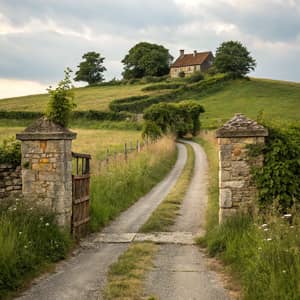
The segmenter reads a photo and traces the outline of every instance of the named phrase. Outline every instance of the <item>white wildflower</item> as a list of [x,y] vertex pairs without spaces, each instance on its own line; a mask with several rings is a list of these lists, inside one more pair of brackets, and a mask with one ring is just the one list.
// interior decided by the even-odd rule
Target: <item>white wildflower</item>
[[269,229],[267,228],[262,229],[265,231],[269,231]]
[[293,216],[290,214],[284,214],[283,218],[284,217],[285,218],[289,218]]
[[49,226],[51,224],[47,223],[46,222],[45,226]]
[[282,273],[286,273],[286,270],[282,270]]
[[25,245],[24,248],[27,249],[27,245]]
[[20,231],[19,234],[20,235],[23,233]]
[[272,238],[268,238],[265,240],[270,241],[272,240]]
[[264,228],[268,226],[268,224],[264,223],[266,224],[262,224],[261,227]]

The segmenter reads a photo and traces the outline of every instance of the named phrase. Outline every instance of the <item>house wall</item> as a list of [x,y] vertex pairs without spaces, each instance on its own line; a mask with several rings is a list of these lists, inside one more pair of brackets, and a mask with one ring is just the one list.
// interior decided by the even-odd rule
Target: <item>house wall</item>
[[188,76],[195,72],[196,71],[201,71],[202,69],[200,65],[194,65],[196,66],[192,66],[176,67],[171,67],[170,74],[170,75],[172,78],[177,77],[179,77],[178,73],[183,72]]

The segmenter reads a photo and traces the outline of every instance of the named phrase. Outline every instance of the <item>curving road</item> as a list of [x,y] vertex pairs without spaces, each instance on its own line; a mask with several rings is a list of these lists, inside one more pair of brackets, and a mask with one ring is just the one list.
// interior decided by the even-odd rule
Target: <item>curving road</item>
[[[30,289],[25,292],[19,299],[42,300],[46,299],[57,300],[70,299],[74,300],[95,299],[101,299],[101,291],[105,284],[107,269],[128,247],[129,243],[97,243],[92,241],[97,240],[97,234],[89,238],[89,247],[82,248],[71,258],[64,261],[58,265],[54,273],[46,275],[35,282]],[[186,161],[187,155],[186,148],[182,145],[178,143],[178,158],[176,164],[166,178],[151,190],[148,194],[143,197],[126,211],[118,218],[102,231],[106,233],[120,233],[137,232],[140,227],[148,218],[165,197],[176,182],[181,173]]]

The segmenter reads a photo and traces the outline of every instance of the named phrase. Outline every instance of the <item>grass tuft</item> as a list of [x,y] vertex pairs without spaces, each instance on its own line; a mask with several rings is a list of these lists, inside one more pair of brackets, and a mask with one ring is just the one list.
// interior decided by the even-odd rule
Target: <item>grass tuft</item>
[[120,161],[110,164],[108,168],[102,169],[101,173],[92,177],[91,186],[91,230],[97,231],[118,215],[145,194],[156,184],[164,178],[176,161],[176,147],[173,139],[165,137],[156,143],[148,146],[148,149],[140,153],[134,158],[129,159],[128,162]]
[[177,182],[165,199],[157,208],[152,214],[144,225],[140,229],[139,231],[144,233],[151,232],[157,232],[168,231],[170,226],[174,224],[177,215],[179,210],[185,194],[189,186],[190,180],[193,174],[194,168],[195,155],[193,149],[189,144],[185,144],[187,150],[188,156],[187,161],[182,173]]
[[138,300],[143,299],[143,282],[146,273],[152,266],[152,260],[159,247],[152,243],[133,243],[125,253],[120,256],[117,262],[111,265],[108,274],[108,282],[104,290],[104,299],[108,300],[123,299],[127,299]]

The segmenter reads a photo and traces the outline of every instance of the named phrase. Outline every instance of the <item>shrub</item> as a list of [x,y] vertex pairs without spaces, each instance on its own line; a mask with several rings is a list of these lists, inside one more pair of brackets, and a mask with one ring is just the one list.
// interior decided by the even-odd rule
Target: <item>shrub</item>
[[193,83],[198,82],[202,80],[204,80],[204,76],[203,73],[200,72],[200,71],[196,71],[198,72],[194,72],[190,77],[189,76],[187,80],[189,83]]
[[0,144],[0,163],[8,163],[14,165],[12,166],[17,166],[21,164],[21,143],[14,138],[13,136],[12,138],[4,140],[2,144],[1,146]]
[[143,126],[142,133],[142,138],[145,139],[156,140],[162,136],[162,132],[158,125],[155,123],[151,121],[146,121]]
[[65,78],[59,82],[58,87],[54,89],[49,88],[48,91],[50,95],[50,100],[47,109],[46,114],[49,119],[65,127],[68,125],[71,115],[72,110],[75,108],[74,98],[73,87],[71,83],[70,75],[72,71],[68,67],[65,71]]
[[[177,104],[167,103],[161,103],[153,105],[146,110],[144,114],[144,119],[151,122],[155,123],[158,128],[164,133],[172,132],[173,133],[180,137],[182,137],[187,134],[191,134],[196,135],[200,129],[199,114],[205,111],[202,106],[198,103],[193,101],[184,101]],[[148,133],[152,128],[152,126],[147,127]],[[156,127],[153,133],[154,135],[156,132]]]

